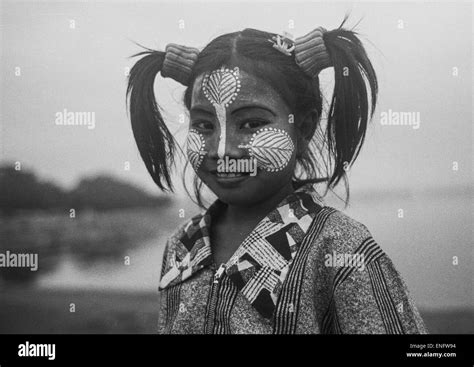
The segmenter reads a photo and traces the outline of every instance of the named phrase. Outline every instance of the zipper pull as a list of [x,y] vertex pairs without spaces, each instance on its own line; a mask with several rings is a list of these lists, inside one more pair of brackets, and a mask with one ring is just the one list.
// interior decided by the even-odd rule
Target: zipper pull
[[214,275],[214,283],[217,284],[222,276],[222,275],[224,272],[226,267],[225,264],[221,264],[217,270],[216,271]]

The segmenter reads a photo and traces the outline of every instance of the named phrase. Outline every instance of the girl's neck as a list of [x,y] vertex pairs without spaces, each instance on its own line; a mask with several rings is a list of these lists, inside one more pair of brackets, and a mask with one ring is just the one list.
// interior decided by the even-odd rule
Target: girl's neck
[[283,186],[277,193],[267,200],[251,206],[244,206],[227,205],[223,216],[225,220],[235,224],[238,223],[244,223],[260,221],[262,219],[271,211],[276,208],[279,203],[290,194],[294,192],[294,190],[291,180],[288,185]]

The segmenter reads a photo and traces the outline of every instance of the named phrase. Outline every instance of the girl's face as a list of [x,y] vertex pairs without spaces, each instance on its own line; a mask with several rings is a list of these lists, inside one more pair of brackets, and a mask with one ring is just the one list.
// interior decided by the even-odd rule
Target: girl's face
[[187,149],[188,157],[199,178],[225,203],[238,206],[253,206],[272,197],[290,184],[296,162],[296,137],[292,112],[274,89],[266,82],[237,68],[221,68],[198,76],[193,85],[190,115],[190,124],[187,141]]

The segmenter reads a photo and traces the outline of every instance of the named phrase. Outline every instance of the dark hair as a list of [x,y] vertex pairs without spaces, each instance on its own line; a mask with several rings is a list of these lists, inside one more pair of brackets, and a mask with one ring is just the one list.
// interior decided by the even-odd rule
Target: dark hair
[[[222,35],[210,42],[200,53],[194,65],[184,97],[185,107],[190,110],[193,81],[201,74],[223,66],[231,67],[235,66],[268,82],[281,96],[293,113],[298,139],[313,138],[308,148],[298,153],[294,180],[296,184],[306,182],[320,182],[323,177],[331,190],[343,179],[346,185],[346,205],[349,197],[349,189],[345,169],[354,163],[363,143],[368,123],[375,109],[378,88],[376,74],[361,42],[354,31],[343,28],[346,18],[337,29],[324,33],[323,39],[334,69],[334,89],[327,117],[326,130],[319,129],[322,112],[322,97],[319,86],[319,78],[308,77],[297,64],[294,57],[289,57],[273,48],[269,41],[275,34],[252,29]],[[163,65],[165,53],[146,48],[146,50],[132,56],[144,56],[131,68],[126,96],[130,98],[130,110],[133,133],[140,153],[151,176],[162,191],[173,191],[170,174],[173,165],[177,144],[165,124],[153,92],[154,80]],[[195,177],[194,192],[199,205],[203,206],[200,195],[202,182]],[[311,111],[316,118],[310,119],[310,126],[302,125]]]

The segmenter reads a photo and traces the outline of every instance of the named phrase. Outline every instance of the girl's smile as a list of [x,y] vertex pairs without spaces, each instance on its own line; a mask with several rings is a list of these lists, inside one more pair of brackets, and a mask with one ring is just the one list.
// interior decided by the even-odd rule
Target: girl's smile
[[217,172],[215,173],[216,179],[216,181],[220,186],[229,188],[230,187],[238,187],[238,186],[249,178],[250,178],[250,174],[248,173],[221,173]]

